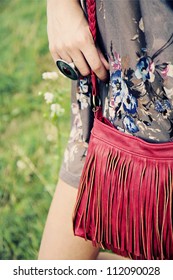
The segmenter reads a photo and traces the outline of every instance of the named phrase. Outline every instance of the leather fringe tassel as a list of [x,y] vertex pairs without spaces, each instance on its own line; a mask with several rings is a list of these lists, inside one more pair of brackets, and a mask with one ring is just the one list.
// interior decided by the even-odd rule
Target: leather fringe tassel
[[172,161],[165,162],[139,156],[135,154],[127,154],[126,151],[120,150],[105,144],[102,140],[95,138],[92,134],[86,162],[84,167],[74,213],[74,234],[92,240],[94,246],[100,246],[126,257],[134,259],[160,260],[169,259],[173,259],[173,232],[172,217],[173,207],[172,203],[173,185],[173,166]]

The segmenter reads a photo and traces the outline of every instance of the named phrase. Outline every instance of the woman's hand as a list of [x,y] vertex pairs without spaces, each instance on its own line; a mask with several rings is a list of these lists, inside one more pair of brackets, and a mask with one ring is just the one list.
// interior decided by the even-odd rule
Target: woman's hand
[[86,76],[90,73],[90,68],[92,69],[100,80],[106,80],[108,76],[109,65],[101,52],[95,45],[86,19],[78,0],[47,0],[47,16],[48,22],[47,26],[48,32],[49,48],[52,56],[55,62],[59,59],[62,59],[68,62],[68,63],[73,62],[81,74],[81,75]]

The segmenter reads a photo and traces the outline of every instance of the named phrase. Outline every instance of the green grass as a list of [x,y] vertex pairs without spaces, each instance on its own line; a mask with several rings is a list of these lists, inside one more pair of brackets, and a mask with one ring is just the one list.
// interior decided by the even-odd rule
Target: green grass
[[[0,69],[0,179],[0,259],[36,259],[43,229],[48,210],[58,178],[58,174],[62,159],[63,152],[68,138],[70,121],[70,82],[61,76],[55,81],[48,81],[42,80],[42,73],[46,71],[57,71],[49,53],[46,30],[46,1],[34,0],[15,0],[11,1],[7,0],[0,0],[0,20],[1,24],[0,31],[0,59],[1,57]],[[53,92],[62,106],[65,110],[65,114],[58,119],[58,127],[50,121],[48,117],[44,117],[45,113],[49,116],[48,105],[44,103],[43,96],[37,95],[40,91],[43,93],[47,91]]]

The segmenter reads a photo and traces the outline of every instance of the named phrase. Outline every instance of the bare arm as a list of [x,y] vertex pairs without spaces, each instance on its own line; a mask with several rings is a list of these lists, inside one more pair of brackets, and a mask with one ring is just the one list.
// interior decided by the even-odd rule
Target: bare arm
[[55,63],[58,58],[60,58],[68,62],[74,62],[80,73],[84,76],[89,75],[89,67],[95,72],[99,79],[106,80],[107,76],[107,70],[109,69],[109,65],[103,56],[100,51],[95,45],[91,34],[89,28],[88,23],[86,19],[83,11],[80,5],[79,0],[47,0],[47,28],[48,32],[49,48]]

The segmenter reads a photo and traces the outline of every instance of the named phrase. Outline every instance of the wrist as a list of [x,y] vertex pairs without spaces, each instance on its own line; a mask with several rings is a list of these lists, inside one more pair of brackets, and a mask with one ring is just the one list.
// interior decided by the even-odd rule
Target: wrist
[[69,13],[74,13],[73,15],[75,16],[75,11],[81,9],[80,0],[47,0],[47,13],[51,12],[51,14],[54,13],[59,17],[63,19],[69,15]]

